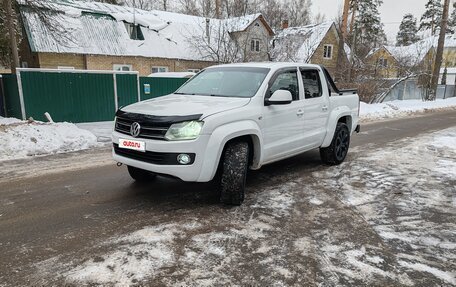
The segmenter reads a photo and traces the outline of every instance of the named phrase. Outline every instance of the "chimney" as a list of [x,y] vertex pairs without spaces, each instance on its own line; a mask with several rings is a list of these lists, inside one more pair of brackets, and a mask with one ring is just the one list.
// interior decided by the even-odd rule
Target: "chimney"
[[287,29],[289,26],[289,21],[287,20],[282,20],[282,29]]
[[210,19],[208,18],[206,18],[206,35],[208,42],[209,44],[210,42]]

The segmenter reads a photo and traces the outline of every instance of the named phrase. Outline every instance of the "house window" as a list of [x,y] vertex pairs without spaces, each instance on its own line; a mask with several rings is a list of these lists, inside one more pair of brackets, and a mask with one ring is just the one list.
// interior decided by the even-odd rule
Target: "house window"
[[151,73],[167,72],[168,72],[168,67],[166,66],[153,66],[151,71],[153,72]]
[[127,32],[131,40],[144,40],[144,36],[139,25],[135,25],[131,23],[128,23],[124,22]]
[[258,52],[260,51],[260,40],[258,39],[252,39],[251,42],[251,51]]
[[324,53],[323,58],[326,59],[332,59],[333,49],[333,45],[324,45]]
[[201,70],[199,69],[189,69],[186,71],[194,73],[197,73]]
[[387,68],[388,66],[388,60],[384,58],[379,58],[379,66],[383,68]]
[[132,71],[132,65],[124,64],[114,64],[113,66],[113,70],[116,71]]

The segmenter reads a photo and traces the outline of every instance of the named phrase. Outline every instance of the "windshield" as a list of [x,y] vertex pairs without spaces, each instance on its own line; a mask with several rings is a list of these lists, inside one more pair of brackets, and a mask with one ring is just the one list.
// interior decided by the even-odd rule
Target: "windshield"
[[221,67],[219,68],[210,68],[203,71],[191,79],[180,88],[175,94],[185,94],[211,96],[234,97],[241,97],[246,98],[253,97],[256,93],[270,70],[267,68],[238,67]]

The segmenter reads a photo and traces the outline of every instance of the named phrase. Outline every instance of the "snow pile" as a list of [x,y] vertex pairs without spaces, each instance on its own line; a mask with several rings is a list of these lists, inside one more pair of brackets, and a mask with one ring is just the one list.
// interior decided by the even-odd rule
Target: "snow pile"
[[22,158],[29,156],[51,154],[86,149],[98,145],[96,136],[88,131],[80,129],[75,125],[70,123],[57,123],[29,122],[11,118],[0,118],[0,161],[4,160]]
[[448,109],[456,109],[456,98],[451,98],[447,99],[439,99],[435,101],[425,102],[421,100],[406,100],[400,101],[400,100],[382,103],[372,104],[367,104],[361,101],[360,110],[360,117],[361,121],[373,121],[382,119],[402,117],[417,113],[422,113],[428,111]]

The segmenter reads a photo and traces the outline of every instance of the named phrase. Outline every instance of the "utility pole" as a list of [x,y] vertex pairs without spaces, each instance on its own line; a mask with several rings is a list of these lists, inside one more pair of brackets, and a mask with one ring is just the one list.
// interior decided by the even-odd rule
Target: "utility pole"
[[345,74],[343,70],[343,59],[342,55],[344,54],[345,43],[347,38],[347,31],[348,17],[350,5],[350,0],[344,0],[344,5],[342,19],[341,28],[341,33],[339,36],[339,44],[337,60],[337,70],[336,68],[337,74],[336,76],[338,81],[339,80],[343,77],[344,73]]
[[446,32],[448,20],[449,8],[450,0],[444,0],[444,6],[442,18],[440,27],[440,31],[437,50],[436,53],[433,73],[431,83],[431,92],[429,96],[428,94],[427,100],[435,100],[436,98],[437,89],[439,76],[442,63]]
[[5,6],[5,16],[8,29],[10,44],[10,48],[12,57],[11,62],[11,71],[14,75],[16,72],[16,68],[20,67],[19,64],[18,46],[16,36],[16,31],[14,23],[15,22],[14,20],[15,14],[13,14],[12,3],[13,0],[4,0]]

